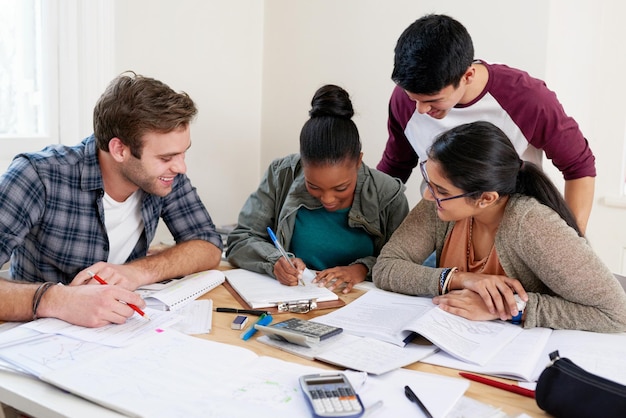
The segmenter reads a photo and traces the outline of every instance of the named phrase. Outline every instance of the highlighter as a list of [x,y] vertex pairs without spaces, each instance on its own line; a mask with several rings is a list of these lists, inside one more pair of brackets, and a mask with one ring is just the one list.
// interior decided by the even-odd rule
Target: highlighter
[[257,330],[254,325],[258,324],[261,325],[267,325],[271,323],[273,319],[271,315],[267,314],[262,314],[255,323],[248,328],[241,334],[241,338],[245,341],[249,339],[255,334]]

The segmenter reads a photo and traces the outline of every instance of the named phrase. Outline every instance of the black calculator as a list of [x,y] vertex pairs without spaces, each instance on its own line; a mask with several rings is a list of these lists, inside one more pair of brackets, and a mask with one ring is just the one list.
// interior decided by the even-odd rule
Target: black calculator
[[355,392],[349,381],[343,373],[331,373],[313,374],[301,376],[299,380],[303,392],[315,418],[354,418],[361,417],[365,410],[359,397]]
[[270,338],[308,347],[312,347],[320,343],[319,342],[338,334],[342,332],[342,328],[332,326],[297,318],[291,318],[291,319],[265,326],[261,325],[255,325],[256,329],[268,335]]

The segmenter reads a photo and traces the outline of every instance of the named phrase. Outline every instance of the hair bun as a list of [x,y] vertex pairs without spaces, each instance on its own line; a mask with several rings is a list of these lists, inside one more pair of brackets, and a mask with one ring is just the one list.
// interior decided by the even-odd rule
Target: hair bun
[[311,102],[312,107],[308,114],[312,118],[328,116],[351,119],[354,114],[354,112],[349,95],[343,88],[335,85],[325,85],[317,90]]

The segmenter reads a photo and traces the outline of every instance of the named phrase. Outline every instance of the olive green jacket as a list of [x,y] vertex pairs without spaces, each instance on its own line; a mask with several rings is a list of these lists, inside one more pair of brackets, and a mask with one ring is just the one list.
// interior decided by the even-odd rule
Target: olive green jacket
[[[269,238],[266,228],[270,226],[285,249],[289,249],[298,208],[304,207],[311,210],[321,208],[322,204],[307,192],[299,154],[294,154],[273,161],[267,170],[258,188],[246,201],[239,215],[238,224],[229,235],[227,245],[227,258],[230,263],[238,267],[274,276],[273,269],[275,263],[281,255]],[[363,163],[359,169],[353,203],[348,216],[349,227],[362,229],[374,238],[376,256],[409,211],[407,199],[404,193],[405,186],[398,180],[376,170],[370,168]],[[376,260],[375,255],[356,260],[351,264],[358,263],[364,264],[368,269],[368,277],[371,277],[371,270]]]

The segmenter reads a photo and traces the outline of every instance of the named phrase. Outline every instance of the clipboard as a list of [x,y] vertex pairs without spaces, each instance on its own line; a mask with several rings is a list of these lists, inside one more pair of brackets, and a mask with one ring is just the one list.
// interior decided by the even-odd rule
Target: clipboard
[[[253,309],[239,294],[226,279],[222,284],[229,292],[240,304],[244,309]],[[336,308],[342,307],[346,304],[341,298],[331,301],[317,302],[317,307],[311,310],[320,310]],[[278,306],[273,307],[259,308],[256,309],[261,309],[267,311],[272,315],[282,314],[287,313],[293,313],[289,311],[279,311]]]

